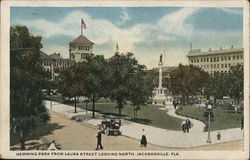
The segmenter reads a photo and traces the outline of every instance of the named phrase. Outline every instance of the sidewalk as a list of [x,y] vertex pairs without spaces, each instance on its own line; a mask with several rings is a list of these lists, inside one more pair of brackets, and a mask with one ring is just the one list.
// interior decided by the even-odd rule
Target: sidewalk
[[[228,129],[224,130],[220,130],[221,135],[221,140],[219,141],[216,139],[217,131],[211,132],[211,137],[212,143],[206,143],[208,133],[203,131],[204,124],[200,121],[189,118],[192,124],[193,122],[193,127],[191,128],[189,133],[184,133],[181,131],[176,131],[163,129],[133,122],[125,120],[122,120],[122,125],[121,127],[122,135],[132,138],[140,140],[142,135],[142,129],[145,129],[146,136],[149,143],[159,146],[168,147],[184,148],[189,147],[195,147],[208,145],[239,140],[243,139],[243,131],[238,128]],[[74,115],[79,115],[83,116],[86,115],[86,111],[77,107],[77,113],[74,113],[74,107],[68,105],[62,104],[56,102],[52,102],[52,111],[56,112],[65,116],[71,119]],[[101,122],[101,115],[97,113],[97,118],[84,120],[84,123],[90,124],[95,126]],[[181,119],[185,119],[187,118],[175,114],[173,106],[170,104],[165,105],[169,110],[167,114]],[[47,109],[51,110],[50,101],[45,101],[45,106],[46,104]],[[92,114],[92,112],[88,110],[88,114]]]

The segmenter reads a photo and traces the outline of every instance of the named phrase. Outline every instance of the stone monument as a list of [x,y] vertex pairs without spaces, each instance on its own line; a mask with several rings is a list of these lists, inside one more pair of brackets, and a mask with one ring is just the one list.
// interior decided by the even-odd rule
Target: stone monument
[[166,103],[167,98],[166,97],[167,88],[162,87],[162,69],[163,65],[162,58],[162,53],[160,56],[160,61],[158,65],[159,69],[159,86],[156,88],[154,88],[153,93],[152,103],[155,104],[161,105],[165,105]]

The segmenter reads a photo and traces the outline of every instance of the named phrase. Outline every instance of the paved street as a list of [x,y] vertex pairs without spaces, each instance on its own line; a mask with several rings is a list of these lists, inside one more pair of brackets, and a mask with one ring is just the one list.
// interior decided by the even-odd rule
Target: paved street
[[[165,147],[183,148],[203,146],[221,143],[239,140],[243,140],[243,131],[238,128],[228,129],[224,130],[220,130],[222,137],[220,141],[216,140],[217,131],[211,132],[211,136],[212,144],[206,143],[207,137],[207,132],[201,132],[204,125],[202,122],[196,120],[190,119],[193,124],[193,128],[191,128],[190,133],[184,133],[181,131],[175,131],[158,128],[137,123],[124,120],[122,121],[122,125],[121,130],[123,135],[131,138],[139,140],[142,134],[142,129],[145,129],[146,134],[148,142],[155,145]],[[56,102],[52,102],[52,111],[56,112],[69,118],[75,115],[74,112],[74,107],[63,104],[60,104]],[[95,126],[101,122],[100,116],[96,116],[100,118],[86,120],[83,122],[92,126]],[[167,107],[169,110],[169,115],[179,118],[187,119],[185,117],[181,117],[174,114],[173,106],[169,104]],[[78,108],[77,111],[78,111],[77,115],[85,115],[86,111]],[[50,110],[50,102],[45,100],[46,107]],[[87,114],[92,114],[89,110]]]

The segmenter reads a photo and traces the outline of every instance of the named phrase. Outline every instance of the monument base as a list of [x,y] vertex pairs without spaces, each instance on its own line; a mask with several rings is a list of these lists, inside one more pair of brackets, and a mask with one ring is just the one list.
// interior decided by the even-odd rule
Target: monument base
[[155,94],[153,98],[152,99],[152,103],[154,104],[161,105],[165,105],[166,103],[167,97],[165,95],[165,91],[166,93],[167,89],[162,87],[163,88],[155,88],[154,91]]

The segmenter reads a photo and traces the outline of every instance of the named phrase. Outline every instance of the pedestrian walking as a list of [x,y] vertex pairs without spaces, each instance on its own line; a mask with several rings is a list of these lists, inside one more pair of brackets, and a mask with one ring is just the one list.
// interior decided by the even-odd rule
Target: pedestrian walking
[[184,133],[186,132],[186,121],[182,121],[181,126]]
[[189,133],[189,128],[190,130],[189,126],[189,124],[188,120],[189,122],[188,118],[185,123],[185,128],[187,133]]
[[188,128],[190,129],[191,127],[191,122],[187,117],[186,123]]
[[241,131],[244,127],[244,116],[242,116],[241,121]]
[[104,149],[103,148],[103,147],[101,143],[102,137],[101,132],[99,130],[98,133],[96,137],[97,137],[97,146],[96,150],[98,150],[99,148],[100,145],[100,149]]
[[144,129],[142,130],[143,132],[141,140],[141,146],[146,147],[147,145],[147,141],[146,136],[144,132]]
[[218,130],[217,136],[217,140],[220,140],[221,138],[220,130],[219,132]]
[[176,110],[176,106],[177,104],[175,100],[173,100],[173,105],[175,110]]

